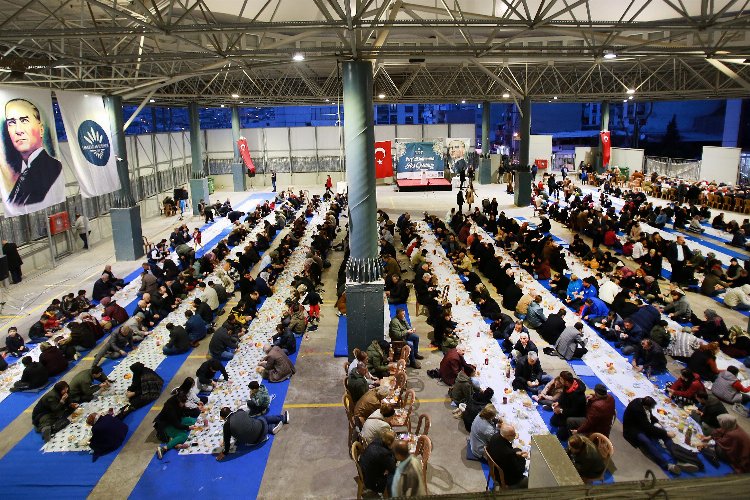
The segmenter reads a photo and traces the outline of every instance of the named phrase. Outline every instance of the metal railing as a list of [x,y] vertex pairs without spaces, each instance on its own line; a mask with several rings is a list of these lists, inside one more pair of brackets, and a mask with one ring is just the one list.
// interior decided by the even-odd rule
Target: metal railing
[[657,157],[646,157],[645,162],[646,172],[650,173],[655,172],[659,175],[676,178],[680,178],[688,180],[700,180],[701,161],[690,159],[677,159]]

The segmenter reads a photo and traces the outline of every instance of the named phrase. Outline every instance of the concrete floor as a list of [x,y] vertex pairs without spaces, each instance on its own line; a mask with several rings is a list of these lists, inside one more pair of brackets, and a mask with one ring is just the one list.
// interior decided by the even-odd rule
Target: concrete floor
[[[334,358],[333,353],[338,319],[334,310],[336,274],[344,252],[336,252],[331,255],[331,266],[324,274],[324,301],[319,329],[303,342],[285,405],[292,415],[292,422],[274,442],[265,471],[251,471],[263,475],[259,498],[353,498],[356,494],[354,466],[349,458],[346,443],[347,423],[341,403],[344,358]],[[428,487],[431,494],[478,492],[484,490],[485,479],[478,462],[469,462],[464,458],[466,433],[461,422],[451,417],[446,387],[427,377],[425,371],[438,366],[441,355],[423,348],[424,359],[421,370],[409,370],[409,386],[415,390],[418,400],[414,415],[428,413],[432,422],[430,433],[434,448],[428,471]],[[23,311],[5,312],[20,317],[6,318],[3,334],[12,321],[23,332],[52,298],[83,287],[89,289],[104,263],[112,263],[116,275],[128,274],[138,266],[138,262],[114,262],[112,242],[102,242],[87,252],[80,252],[62,261],[57,269],[34,276],[27,276],[22,284],[12,286],[7,292],[12,299],[8,305],[31,299]],[[146,418],[92,492],[91,498],[128,497],[153,455],[156,445],[150,418]],[[379,207],[395,217],[406,210],[416,217],[427,211],[443,216],[455,203],[455,192],[397,193],[389,186],[379,186],[377,194]],[[622,439],[621,427],[618,421],[612,432],[612,440],[615,447],[616,481],[640,480],[647,469],[655,470],[657,477],[665,477],[661,471]],[[0,460],[31,428],[30,409],[0,433]],[[477,186],[477,199],[497,197],[501,209],[510,215],[521,215],[531,219],[532,209],[513,207],[512,197],[504,193],[504,186]],[[729,325],[747,326],[747,317],[723,307],[711,299],[691,293],[689,297],[694,310],[700,311],[709,307],[717,309]],[[152,240],[167,235],[176,223],[176,218],[144,220],[144,233]],[[207,345],[205,341],[188,359],[167,387],[171,387],[186,376],[192,375],[204,356]],[[424,347],[428,345],[426,334],[430,329],[422,317],[416,316],[413,293],[410,298],[409,312]],[[544,369],[553,374],[569,367],[565,361],[541,355]],[[572,239],[570,231],[553,222],[553,232],[564,239]],[[250,193],[216,193],[222,199],[228,196],[237,203]],[[86,363],[82,363],[64,377],[69,380]],[[743,216],[729,212],[726,218],[742,220]],[[532,330],[532,339],[539,344],[546,345]],[[189,226],[200,223],[198,218],[187,218]],[[311,193],[320,192],[319,187],[311,187]],[[160,407],[167,393],[154,406]],[[749,431],[746,420],[740,423]],[[403,257],[402,267],[408,267]]]

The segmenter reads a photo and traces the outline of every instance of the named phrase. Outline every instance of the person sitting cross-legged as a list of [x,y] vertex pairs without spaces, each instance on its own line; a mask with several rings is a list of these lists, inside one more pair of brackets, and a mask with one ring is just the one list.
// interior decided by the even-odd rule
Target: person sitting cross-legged
[[265,386],[254,380],[247,385],[250,390],[250,395],[247,401],[248,410],[251,416],[265,415],[268,412],[272,398],[269,394],[268,390]]
[[552,380],[552,377],[543,371],[537,352],[533,351],[529,351],[525,357],[518,358],[516,362],[515,373],[515,377],[512,385],[515,390],[527,390],[533,394],[537,394],[546,384]]

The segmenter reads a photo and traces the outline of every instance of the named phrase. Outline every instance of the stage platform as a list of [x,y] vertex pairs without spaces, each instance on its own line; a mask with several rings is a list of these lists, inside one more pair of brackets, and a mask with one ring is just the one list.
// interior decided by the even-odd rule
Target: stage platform
[[450,181],[445,179],[429,179],[427,183],[423,183],[423,180],[403,179],[398,179],[396,183],[400,192],[428,191],[428,190],[441,191],[452,191],[452,186]]

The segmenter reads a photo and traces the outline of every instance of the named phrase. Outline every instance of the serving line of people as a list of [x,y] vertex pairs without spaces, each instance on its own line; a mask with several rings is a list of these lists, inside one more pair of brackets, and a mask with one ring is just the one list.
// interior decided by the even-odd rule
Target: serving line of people
[[[186,319],[186,313],[192,313],[194,307],[198,315],[198,307],[207,293],[207,287],[196,286],[192,291],[185,290],[187,297],[175,304],[174,308],[163,318],[152,318],[158,325],[149,332],[136,331],[139,337],[145,335],[138,346],[134,346],[134,329],[122,327],[114,336],[124,336],[126,341],[120,349],[120,355],[125,352],[124,362],[119,363],[106,377],[109,382],[108,386],[98,391],[94,400],[75,403],[68,399],[64,401],[63,408],[46,408],[47,413],[58,416],[57,427],[66,426],[60,430],[53,427],[51,438],[44,446],[44,451],[51,452],[82,451],[88,447],[92,429],[87,423],[88,415],[102,416],[107,415],[124,417],[131,412],[154,401],[160,395],[164,381],[154,371],[167,357],[163,349],[170,341],[172,333],[166,326],[173,325],[182,325]],[[211,274],[202,276],[205,281],[221,281],[220,273],[224,270],[218,265]],[[108,352],[111,342],[102,347],[102,352]],[[147,331],[152,325],[141,324]],[[63,421],[70,414],[69,424]],[[211,320],[216,311],[210,310]],[[120,357],[113,354],[112,358],[116,359]],[[277,210],[284,210],[281,205]],[[262,220],[258,225],[263,226]],[[130,351],[124,350],[133,347]],[[37,425],[38,430],[43,430]]]
[[[296,315],[301,315],[304,324],[314,320],[314,316],[307,314],[299,306],[308,293],[315,293],[313,286],[295,285],[309,264],[310,252],[316,249],[315,240],[319,235],[322,225],[337,221],[342,208],[337,203],[334,208],[330,202],[321,202],[288,260],[286,266],[277,279],[274,292],[258,310],[258,315],[249,326],[247,333],[240,337],[233,357],[227,364],[223,373],[225,380],[220,382],[211,376],[205,378],[213,387],[205,405],[201,419],[193,427],[188,439],[192,445],[181,450],[181,454],[216,454],[217,460],[221,460],[231,451],[244,445],[256,446],[265,442],[268,434],[277,432],[281,425],[289,422],[288,411],[281,415],[267,415],[270,398],[262,383],[263,379],[271,383],[281,382],[291,377],[295,373],[294,366],[286,354],[295,352],[274,343],[279,336],[279,325],[288,332],[293,332],[289,328]],[[296,350],[296,342],[292,334],[292,341]],[[330,236],[326,235],[324,239],[329,240]]]

